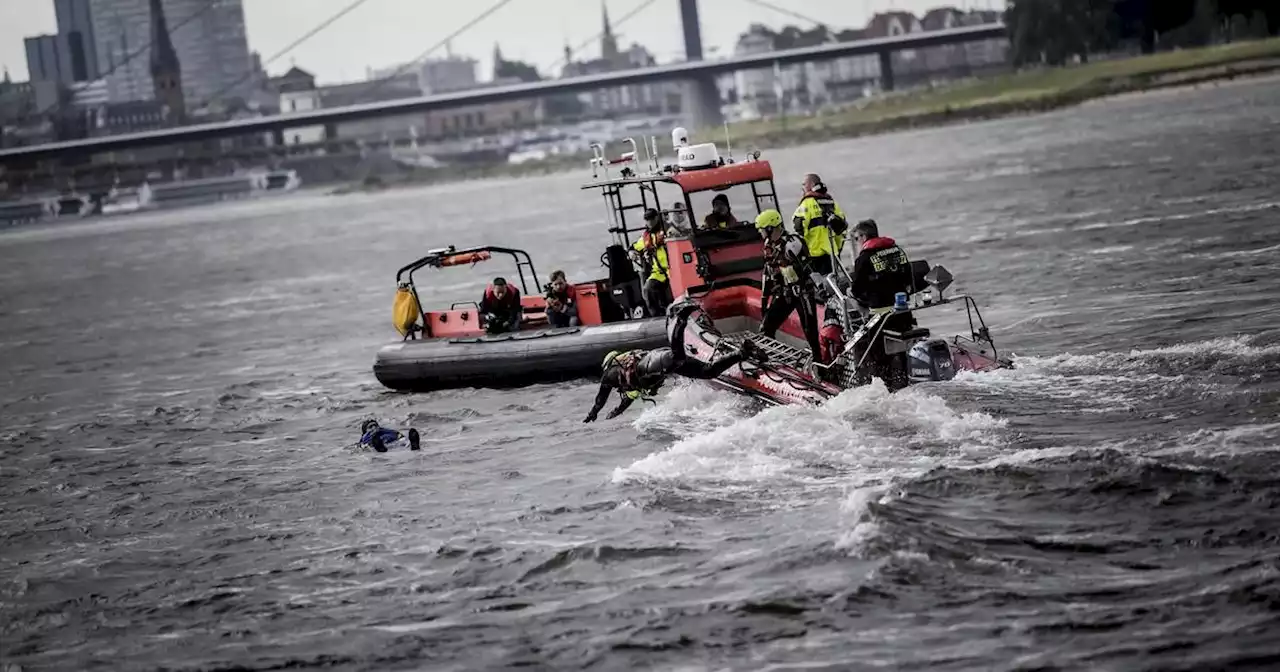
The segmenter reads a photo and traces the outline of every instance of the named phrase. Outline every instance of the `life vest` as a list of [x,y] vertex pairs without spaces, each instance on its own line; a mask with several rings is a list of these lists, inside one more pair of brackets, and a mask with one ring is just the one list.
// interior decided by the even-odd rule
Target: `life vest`
[[606,358],[603,368],[607,369],[612,366],[617,366],[620,370],[620,380],[619,393],[623,394],[636,389],[639,364],[646,351],[642,350],[632,350],[615,354],[611,353],[611,356]]
[[[804,237],[810,257],[837,256],[844,246],[844,234],[832,234],[829,229],[830,221],[834,218],[844,219],[844,214],[838,203],[829,195],[824,193],[806,192],[794,213],[794,218],[801,222],[800,233]],[[832,238],[834,238],[834,250],[832,246]]]
[[[855,262],[855,285],[852,289],[856,298],[874,311],[891,307],[897,292],[911,292],[913,279],[909,258],[903,249],[897,245],[894,239],[886,237],[877,237],[865,241],[861,247],[859,257]],[[859,265],[863,270],[857,271]]]
[[736,218],[730,213],[725,213],[723,216],[713,212],[706,215],[703,221],[703,230],[722,230],[738,224]]
[[649,260],[650,266],[648,279],[663,282],[668,280],[669,265],[665,244],[655,245],[649,232],[645,232],[642,237],[636,240],[632,247],[643,255]]
[[769,281],[768,286],[770,294],[777,294],[786,288],[805,284],[808,275],[801,266],[806,250],[804,241],[797,236],[785,233],[775,241],[765,241],[762,252],[764,260],[766,277]]
[[484,302],[487,308],[492,309],[499,309],[514,310],[520,306],[520,293],[508,283],[506,292],[502,298],[498,298],[495,293],[492,285],[488,286],[485,291]]

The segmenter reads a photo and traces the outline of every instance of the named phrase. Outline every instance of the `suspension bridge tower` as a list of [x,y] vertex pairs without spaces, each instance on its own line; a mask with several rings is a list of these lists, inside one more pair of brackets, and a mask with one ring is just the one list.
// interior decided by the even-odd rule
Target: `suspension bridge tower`
[[[714,75],[700,75],[690,80],[686,86],[685,100],[692,128],[699,129],[720,126],[724,120],[721,110],[719,90]],[[686,61],[703,61],[703,51],[700,28],[697,0],[679,0],[685,45]]]

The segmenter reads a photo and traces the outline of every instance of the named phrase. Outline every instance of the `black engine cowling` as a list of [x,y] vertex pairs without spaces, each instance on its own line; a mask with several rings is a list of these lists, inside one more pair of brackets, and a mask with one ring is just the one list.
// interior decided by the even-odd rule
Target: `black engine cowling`
[[955,377],[956,371],[950,348],[945,340],[941,338],[933,338],[914,343],[907,353],[907,373],[911,382],[943,381],[951,380]]

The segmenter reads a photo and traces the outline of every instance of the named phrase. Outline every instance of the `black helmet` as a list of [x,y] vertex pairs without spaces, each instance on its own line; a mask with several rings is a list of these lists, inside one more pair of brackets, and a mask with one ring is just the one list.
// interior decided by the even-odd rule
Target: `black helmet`
[[366,435],[380,428],[379,423],[374,419],[366,419],[361,426],[361,431],[362,435]]
[[653,208],[649,208],[645,210],[643,217],[646,222],[650,222],[656,220],[660,220],[661,216],[658,210]]

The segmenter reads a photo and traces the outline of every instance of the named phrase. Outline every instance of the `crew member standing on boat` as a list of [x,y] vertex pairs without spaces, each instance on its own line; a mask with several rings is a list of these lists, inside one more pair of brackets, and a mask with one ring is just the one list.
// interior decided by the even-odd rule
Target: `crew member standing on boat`
[[761,213],[756,219],[756,228],[764,239],[763,253],[764,261],[763,287],[764,313],[759,333],[773,339],[777,330],[792,312],[796,312],[811,350],[814,363],[822,361],[816,312],[816,291],[811,278],[811,268],[804,240],[797,236],[786,233],[782,223],[782,216],[777,210],[769,209]]
[[645,211],[646,231],[632,246],[633,254],[641,268],[649,272],[643,290],[644,297],[649,317],[662,316],[673,300],[668,279],[669,267],[665,242],[664,223],[661,215],[656,209],[649,209]]
[[486,290],[479,307],[481,318],[487,333],[492,334],[505,333],[518,330],[522,313],[522,309],[519,291],[509,285],[503,277],[497,277]]
[[818,174],[809,173],[803,180],[803,195],[792,219],[796,234],[802,237],[806,244],[812,270],[825,276],[834,272],[833,258],[838,256],[842,250],[848,226],[844,213],[837,202],[828,193]]
[[880,236],[877,223],[871,219],[859,222],[854,229],[854,240],[859,250],[852,273],[851,295],[863,306],[873,311],[888,309],[893,307],[897,293],[913,293],[914,281],[910,263],[906,253],[893,238]]
[[655,396],[669,374],[676,374],[695,379],[711,379],[717,377],[744,359],[763,361],[766,357],[751,340],[744,341],[737,351],[708,363],[690,358],[684,346],[685,330],[689,315],[698,307],[691,302],[680,306],[675,312],[670,346],[651,350],[615,351],[609,353],[604,360],[599,390],[593,405],[583,423],[594,422],[613,391],[617,390],[621,397],[619,405],[607,415],[608,420],[614,418],[626,411],[635,400]]
[[[854,262],[850,294],[863,309],[875,314],[871,319],[883,320],[882,325],[867,333],[872,335],[854,344],[855,361],[869,360],[872,366],[870,370],[865,369],[858,375],[867,376],[877,369],[882,372],[877,374],[890,384],[890,374],[884,372],[883,330],[907,331],[916,325],[914,317],[911,312],[894,312],[895,298],[900,292],[910,296],[914,288],[914,279],[909,260],[904,250],[891,238],[880,236],[877,223],[869,219],[860,222],[854,227],[853,238],[860,251]],[[868,347],[871,355],[868,359]]]

